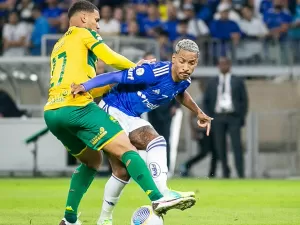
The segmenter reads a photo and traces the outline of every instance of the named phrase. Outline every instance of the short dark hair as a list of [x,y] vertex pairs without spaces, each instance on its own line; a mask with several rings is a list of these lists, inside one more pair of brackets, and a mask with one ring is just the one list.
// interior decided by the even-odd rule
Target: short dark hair
[[68,16],[69,20],[75,13],[82,11],[89,12],[91,13],[95,11],[93,10],[97,10],[98,12],[98,8],[92,3],[88,1],[82,0],[76,2],[69,8],[68,12]]

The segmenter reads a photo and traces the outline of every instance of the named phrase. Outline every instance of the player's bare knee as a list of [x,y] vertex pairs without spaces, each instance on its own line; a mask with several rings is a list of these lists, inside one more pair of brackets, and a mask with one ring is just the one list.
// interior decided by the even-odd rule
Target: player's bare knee
[[120,167],[116,168],[116,169],[112,171],[115,176],[120,179],[124,181],[129,181],[130,177],[126,169],[127,168]]
[[100,152],[97,152],[93,150],[88,150],[90,151],[87,151],[83,154],[77,157],[78,159],[88,167],[97,170],[99,169],[102,161],[102,156]]
[[97,170],[99,170],[101,162],[102,161],[91,159],[87,160],[81,160],[81,162],[85,164],[87,167]]

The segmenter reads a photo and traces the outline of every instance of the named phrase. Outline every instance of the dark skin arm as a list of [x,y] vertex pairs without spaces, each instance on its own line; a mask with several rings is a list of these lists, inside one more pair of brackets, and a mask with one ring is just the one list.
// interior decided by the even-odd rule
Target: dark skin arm
[[176,100],[187,108],[192,112],[197,115],[198,121],[197,123],[199,127],[208,129],[207,130],[206,134],[208,137],[210,132],[211,126],[211,122],[213,119],[205,114],[198,106],[190,95],[187,91],[183,92],[183,93],[176,96]]

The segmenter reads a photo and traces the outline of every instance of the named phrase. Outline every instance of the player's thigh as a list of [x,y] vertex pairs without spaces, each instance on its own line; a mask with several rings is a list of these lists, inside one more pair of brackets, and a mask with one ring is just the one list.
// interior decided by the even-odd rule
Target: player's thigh
[[106,145],[104,146],[103,150],[120,160],[123,154],[129,151],[136,151],[136,149],[131,143],[128,137],[125,132],[123,132],[118,134],[117,138],[114,139]]
[[130,116],[121,111],[115,107],[109,106],[103,101],[101,101],[99,105],[101,107],[118,121],[121,126],[129,137],[131,142],[137,149],[141,150],[145,150],[147,146],[151,141],[152,140],[159,136],[158,134],[149,122],[139,117]]
[[146,150],[147,147],[150,142],[156,138],[160,136],[152,126],[146,125],[148,126],[142,126],[138,128],[137,128],[129,133],[129,138],[131,142],[137,149],[142,150]]
[[112,173],[118,178],[124,181],[128,181],[130,179],[130,175],[129,175],[125,166],[118,158],[109,153],[107,153],[106,156],[107,156],[112,169]]
[[80,112],[80,114],[76,123],[82,129],[78,129],[77,136],[90,148],[96,151],[99,151],[119,137],[122,133],[126,136],[122,129],[117,120],[116,120],[101,109],[97,105],[93,103],[85,107],[84,111]]
[[72,132],[70,130],[68,126],[66,126],[65,121],[69,120],[69,116],[68,115],[69,111],[64,109],[65,108],[60,108],[58,109],[45,111],[44,114],[44,118],[47,125],[47,126],[53,135],[57,137],[57,139],[61,141],[62,143],[66,148],[73,156],[77,156],[81,154],[86,148],[86,144],[82,141]]

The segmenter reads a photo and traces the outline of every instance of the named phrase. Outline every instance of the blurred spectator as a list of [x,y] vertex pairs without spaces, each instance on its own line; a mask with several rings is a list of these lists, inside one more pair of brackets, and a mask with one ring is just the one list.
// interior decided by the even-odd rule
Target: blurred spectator
[[232,40],[234,44],[238,44],[241,36],[241,32],[239,27],[238,24],[229,18],[230,6],[228,5],[223,4],[221,8],[220,6],[218,9],[220,17],[219,20],[213,20],[210,26],[211,36],[220,40],[225,41]]
[[124,19],[124,15],[123,8],[119,7],[115,8],[114,11],[113,18],[119,22],[121,24],[122,24]]
[[134,5],[134,9],[136,13],[136,18],[138,22],[139,23],[140,23],[147,17],[147,13],[148,5],[150,2],[149,0],[135,0],[133,1]]
[[196,16],[197,18],[203,20],[207,25],[211,20],[213,15],[212,14],[212,10],[209,6],[208,4],[208,0],[199,0],[200,6],[200,8],[199,8]]
[[237,50],[237,58],[240,60],[253,60],[257,61],[260,60],[260,56],[263,51],[263,41],[262,39],[266,37],[268,33],[268,31],[265,25],[261,19],[257,18],[254,17],[252,8],[248,6],[244,6],[242,9],[242,19],[239,24],[241,30],[245,35],[245,41],[241,43]]
[[178,23],[177,14],[177,10],[175,6],[171,3],[168,3],[167,8],[167,10],[168,18],[166,22],[164,22],[163,26],[164,30],[166,30],[168,32],[170,41],[174,41],[176,39],[177,35],[177,27]]
[[27,22],[33,22],[32,11],[34,6],[34,2],[31,0],[21,0],[19,4],[18,3],[16,9],[19,15],[20,15],[20,19]]
[[112,17],[112,9],[111,7],[106,5],[101,8],[100,17],[99,25],[100,29],[99,28],[99,33],[104,36],[111,36],[120,34],[120,22],[113,18]]
[[60,15],[62,14],[62,10],[58,7],[58,0],[46,0],[47,6],[42,12],[44,17],[47,18],[48,22],[50,26],[50,33],[57,33],[59,28],[60,20]]
[[263,38],[268,34],[268,30],[266,26],[261,19],[257,18],[254,17],[253,10],[252,8],[248,6],[244,6],[242,9],[241,14],[242,12],[242,19],[239,24],[239,26],[241,30],[245,35],[246,33],[246,37],[250,38],[254,37],[255,38]]
[[285,0],[285,3],[286,1],[289,9],[289,10],[292,15],[295,15],[298,2],[297,4],[297,0]]
[[128,25],[128,31],[127,35],[131,37],[138,37],[140,34],[139,30],[139,26],[135,20],[133,20],[129,22]]
[[239,14],[232,9],[232,5],[227,1],[224,1],[224,0],[218,5],[217,9],[217,13],[215,13],[214,18],[215,20],[219,20],[222,19],[222,15],[221,15],[224,10],[227,10],[228,12],[228,19],[230,20],[238,23],[240,21],[240,17]]
[[168,37],[169,37],[168,33],[165,31],[161,30],[159,33],[158,40],[160,51],[160,60],[165,61],[167,61],[171,59],[171,56],[173,52],[173,47],[171,42],[170,42]]
[[0,118],[3,117],[19,117],[26,116],[26,111],[24,110],[20,110],[17,106],[13,99],[11,97],[6,91],[2,90],[0,90]]
[[244,178],[244,163],[242,146],[241,141],[241,129],[244,125],[246,116],[248,109],[248,98],[246,88],[243,80],[231,74],[231,61],[225,57],[221,57],[219,60],[219,68],[220,74],[209,82],[204,95],[204,107],[207,112],[207,114],[214,118],[212,125],[213,126],[214,142],[218,155],[218,159],[222,162],[223,176],[225,178],[230,178],[230,171],[227,160],[227,150],[226,137],[228,132],[231,139],[231,144],[234,155],[237,173],[240,178]]
[[195,37],[206,36],[209,34],[209,30],[207,26],[202,20],[195,17],[194,6],[191,4],[185,4],[183,7],[185,18],[189,20],[188,25],[188,34],[189,34]]
[[175,0],[174,3],[174,4],[177,9],[177,16],[179,20],[181,20],[185,18],[184,11],[183,13],[184,9],[183,8],[185,4],[193,4],[195,2],[192,0],[177,0],[177,1]]
[[140,30],[142,34],[144,34],[149,37],[155,37],[156,35],[155,31],[154,29],[161,26],[162,24],[162,23],[159,17],[159,13],[158,8],[156,4],[149,4],[147,9],[148,15],[140,24]]
[[26,42],[28,39],[29,34],[25,24],[20,22],[19,19],[17,12],[11,12],[9,15],[8,19],[8,23],[5,24],[3,28],[3,56],[21,56],[25,55],[27,43]]
[[[216,150],[214,146],[213,135],[212,130],[209,136],[206,135],[206,129],[200,128],[197,124],[197,118],[194,113],[190,113],[190,125],[191,129],[192,139],[196,141],[198,145],[198,151],[197,155],[191,158],[185,163],[181,166],[180,171],[182,176],[189,176],[190,174],[190,169],[197,163],[203,159],[210,153],[211,153],[211,159],[209,171],[208,176],[209,178],[215,177],[216,173],[217,161],[217,154]],[[203,82],[199,82],[199,89],[200,87],[201,94],[197,101],[197,105],[201,108],[203,109],[203,98],[202,94],[203,94],[205,90]]]
[[272,0],[262,0],[259,7],[259,12],[263,15],[269,11],[269,9],[271,9],[273,7]]
[[[67,12],[70,7],[73,3],[77,1],[78,0],[59,0],[59,2],[58,6],[63,12]],[[45,1],[43,0],[39,0],[40,1]],[[34,0],[36,1],[38,1],[36,0]],[[92,0],[91,2],[93,2]]]
[[33,10],[32,14],[35,21],[34,24],[33,30],[31,36],[31,41],[29,45],[31,54],[34,55],[40,55],[41,53],[41,44],[43,35],[48,34],[49,34],[50,29],[49,24],[47,20],[41,13],[41,9],[38,7],[34,7]]
[[16,0],[0,0],[0,18],[3,18],[7,16],[9,11],[13,10],[15,6]]
[[288,11],[284,9],[284,6],[282,0],[274,0],[273,5],[273,7],[268,10],[264,15],[264,20],[266,24],[270,31],[271,37],[275,38],[273,39],[278,39],[283,40],[287,37],[287,33],[290,25],[292,21],[292,17]]
[[168,18],[168,1],[166,0],[159,0],[159,5],[158,7],[161,21],[166,21]]
[[66,12],[61,14],[59,19],[60,23],[58,31],[58,33],[64,33],[68,30],[69,26],[69,21],[67,13]]
[[260,12],[260,8],[261,0],[248,0],[247,4],[245,5],[251,7],[253,9],[253,13],[254,17],[258,18],[262,18],[262,14]]
[[189,34],[188,33],[188,25],[189,21],[186,19],[182,19],[184,20],[180,20],[178,26],[177,30],[178,30],[176,41],[176,42],[182,39],[189,39],[194,40],[196,39],[195,36],[193,36]]
[[[145,50],[144,52],[143,48],[139,48],[138,46],[133,44],[131,44],[127,45],[121,46],[120,53],[123,55],[133,55],[140,58],[145,54]],[[139,37],[140,33],[139,31],[139,27],[136,21],[134,20],[133,20],[129,22],[127,28],[127,36],[135,38]]]
[[289,33],[289,34],[291,38],[291,39],[300,41],[300,0],[297,0],[297,3],[294,16],[293,17],[293,21],[291,25],[291,29]]
[[243,6],[247,4],[248,2],[248,0],[229,0],[229,1],[232,5],[233,9],[238,10],[240,10],[242,7]]
[[295,8],[295,12],[291,26],[291,28],[289,32],[289,36],[292,42],[293,47],[292,50],[294,58],[294,61],[299,63],[300,61],[300,53],[299,55],[300,49],[300,0],[297,0],[297,4]]
[[125,22],[121,23],[121,33],[123,34],[127,34],[128,32],[128,23],[133,20],[136,21],[137,21],[136,18],[136,13],[134,9],[135,8],[130,7],[126,7],[125,10]]

